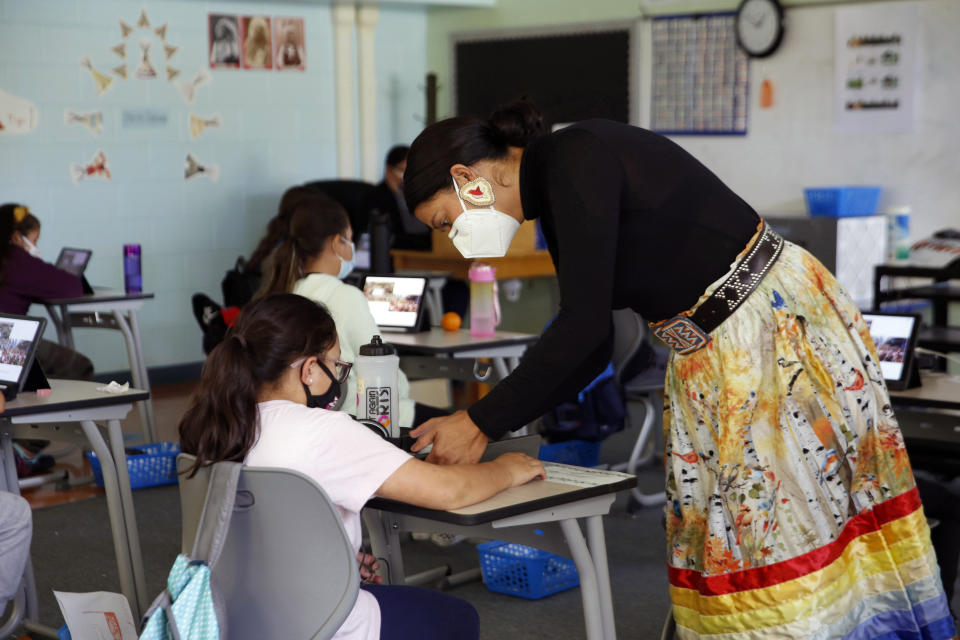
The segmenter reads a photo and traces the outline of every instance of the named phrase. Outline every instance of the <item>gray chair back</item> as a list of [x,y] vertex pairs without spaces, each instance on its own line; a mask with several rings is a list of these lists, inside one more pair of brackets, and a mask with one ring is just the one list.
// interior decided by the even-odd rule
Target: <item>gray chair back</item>
[[[261,640],[265,638],[283,638],[287,640],[321,640],[332,637],[350,612],[358,595],[360,578],[355,552],[346,534],[339,512],[318,484],[303,474],[287,469],[249,467],[242,470],[235,507],[222,553],[212,572],[213,579],[224,600],[230,640]],[[191,553],[204,502],[210,471],[207,467],[192,478],[181,475],[182,551]],[[195,458],[182,453],[177,460],[178,472],[190,468]]]
[[640,347],[644,340],[648,330],[641,317],[630,308],[612,311],[614,338],[613,350],[611,358],[615,374],[619,383],[623,384],[621,377],[624,368]]

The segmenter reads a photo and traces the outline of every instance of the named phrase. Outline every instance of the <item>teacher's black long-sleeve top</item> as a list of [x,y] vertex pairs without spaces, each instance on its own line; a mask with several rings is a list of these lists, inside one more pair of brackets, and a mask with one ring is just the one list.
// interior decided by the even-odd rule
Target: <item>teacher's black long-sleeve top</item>
[[612,309],[631,308],[649,321],[663,320],[692,307],[709,284],[724,274],[755,232],[760,220],[756,212],[695,158],[667,138],[642,129],[610,121],[588,120],[531,141],[524,150],[520,170],[520,191],[525,219],[539,219],[560,282],[560,312],[537,343],[528,350],[517,369],[468,410],[470,417],[486,435],[494,439],[533,420],[574,395],[605,368],[612,354]]

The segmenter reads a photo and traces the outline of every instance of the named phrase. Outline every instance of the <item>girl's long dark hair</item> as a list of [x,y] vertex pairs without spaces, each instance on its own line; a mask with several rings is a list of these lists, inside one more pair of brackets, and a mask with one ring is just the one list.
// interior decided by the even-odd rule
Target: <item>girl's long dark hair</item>
[[299,201],[289,220],[283,241],[271,257],[269,271],[257,296],[291,292],[296,281],[305,275],[304,268],[306,261],[316,256],[323,250],[324,244],[329,238],[338,234],[345,235],[350,225],[349,217],[342,206],[318,190],[312,190],[309,194]]
[[413,213],[420,204],[429,199],[440,190],[452,187],[450,168],[456,164],[471,165],[481,160],[502,158],[507,155],[510,147],[525,147],[531,139],[546,132],[542,113],[529,98],[524,97],[500,108],[488,120],[472,117],[459,117],[447,119],[431,125],[418,135],[410,147],[403,181],[405,198],[409,212]]
[[6,263],[11,249],[13,235],[17,228],[14,211],[22,205],[12,203],[0,205],[0,282],[2,282],[5,270]]
[[252,269],[261,270],[264,262],[281,242],[286,235],[291,217],[304,200],[309,198],[317,190],[304,186],[294,186],[285,191],[279,204],[277,214],[268,222],[266,234],[262,237],[248,261],[248,266]]
[[299,358],[325,353],[337,339],[335,323],[325,307],[307,298],[289,293],[266,297],[245,306],[236,324],[227,334],[226,339],[210,352],[203,368],[199,387],[179,424],[180,443],[183,452],[196,456],[196,463],[187,471],[190,478],[203,466],[221,461],[242,461],[256,442],[258,435],[258,394],[266,385],[275,384],[288,370],[289,365]]

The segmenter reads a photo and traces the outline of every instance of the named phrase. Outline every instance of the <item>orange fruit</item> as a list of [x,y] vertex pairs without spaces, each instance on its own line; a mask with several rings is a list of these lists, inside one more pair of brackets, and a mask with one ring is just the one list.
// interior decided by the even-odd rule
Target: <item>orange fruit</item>
[[442,316],[441,325],[444,330],[452,332],[457,330],[461,327],[462,321],[461,317],[456,312],[447,312]]

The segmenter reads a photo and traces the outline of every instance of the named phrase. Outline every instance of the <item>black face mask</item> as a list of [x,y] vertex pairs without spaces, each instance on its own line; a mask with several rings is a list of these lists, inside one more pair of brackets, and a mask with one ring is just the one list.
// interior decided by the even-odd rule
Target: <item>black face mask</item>
[[326,409],[335,404],[339,398],[341,391],[341,387],[339,382],[336,378],[323,363],[318,361],[318,364],[330,379],[331,383],[329,389],[321,395],[316,395],[312,394],[308,386],[302,383],[306,396],[306,406],[310,408],[322,408]]

